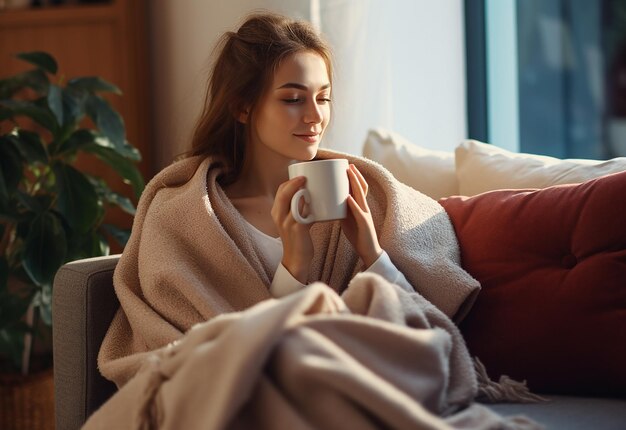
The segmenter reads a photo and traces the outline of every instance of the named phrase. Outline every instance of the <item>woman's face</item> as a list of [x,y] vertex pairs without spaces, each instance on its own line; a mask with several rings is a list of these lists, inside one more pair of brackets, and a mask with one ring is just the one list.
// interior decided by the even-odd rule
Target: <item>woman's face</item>
[[262,145],[267,149],[291,160],[311,160],[316,154],[322,137],[330,118],[330,82],[326,65],[322,57],[315,52],[306,51],[296,53],[284,59],[275,72],[272,83],[257,105],[252,130],[252,145]]

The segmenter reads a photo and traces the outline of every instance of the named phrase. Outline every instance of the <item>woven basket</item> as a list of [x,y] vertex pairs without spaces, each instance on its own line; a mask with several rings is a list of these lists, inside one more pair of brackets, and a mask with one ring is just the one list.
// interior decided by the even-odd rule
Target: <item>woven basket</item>
[[32,375],[0,375],[0,429],[7,430],[33,430],[54,429],[54,389],[52,368]]

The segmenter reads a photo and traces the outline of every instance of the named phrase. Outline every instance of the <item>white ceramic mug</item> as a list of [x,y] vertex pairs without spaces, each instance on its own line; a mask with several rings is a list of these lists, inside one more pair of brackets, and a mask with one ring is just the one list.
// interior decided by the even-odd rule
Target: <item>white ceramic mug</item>
[[[349,182],[347,172],[349,166],[347,159],[330,159],[326,160],[318,160],[291,164],[288,169],[290,179],[299,176],[305,176],[307,179],[304,187],[296,192],[291,201],[291,212],[294,218],[298,223],[307,224],[315,222],[342,219],[347,216],[347,199],[349,192]],[[307,217],[302,217],[299,210],[302,197],[309,207],[309,213]]]

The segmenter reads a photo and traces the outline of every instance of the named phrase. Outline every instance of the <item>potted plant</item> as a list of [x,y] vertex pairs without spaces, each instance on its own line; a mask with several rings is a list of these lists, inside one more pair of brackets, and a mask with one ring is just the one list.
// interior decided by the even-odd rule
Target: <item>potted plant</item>
[[[33,343],[38,341],[37,331],[50,338],[52,284],[56,272],[63,263],[78,259],[109,254],[109,237],[124,246],[130,232],[105,222],[105,215],[109,206],[115,206],[132,215],[136,209],[130,199],[112,190],[109,183],[81,169],[85,157],[96,157],[115,171],[131,187],[137,199],[145,184],[136,164],[140,159],[139,151],[126,141],[124,121],[101,94],[108,93],[122,94],[116,86],[98,77],[80,77],[67,80],[57,76],[57,63],[51,55],[43,52],[19,53],[17,57],[33,65],[33,69],[0,80],[0,374],[30,374]],[[40,362],[46,367],[51,368],[51,351]]]

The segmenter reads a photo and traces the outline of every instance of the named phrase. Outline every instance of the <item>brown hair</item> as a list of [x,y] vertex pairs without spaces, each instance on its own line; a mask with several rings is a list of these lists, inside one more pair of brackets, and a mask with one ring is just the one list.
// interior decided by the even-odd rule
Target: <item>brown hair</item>
[[[312,51],[320,55],[326,63],[329,78],[332,84],[332,69],[330,49],[310,24],[304,21],[293,20],[281,15],[270,13],[250,15],[236,33],[228,31],[224,34],[216,47],[219,53],[209,78],[204,107],[193,136],[191,149],[189,156],[199,155],[216,156],[220,158],[226,167],[224,175],[219,180],[223,186],[235,181],[243,165],[245,145],[250,132],[254,108],[272,81],[274,73],[282,60],[292,54],[303,51]],[[248,120],[245,125],[238,121],[238,115],[248,109]]]

